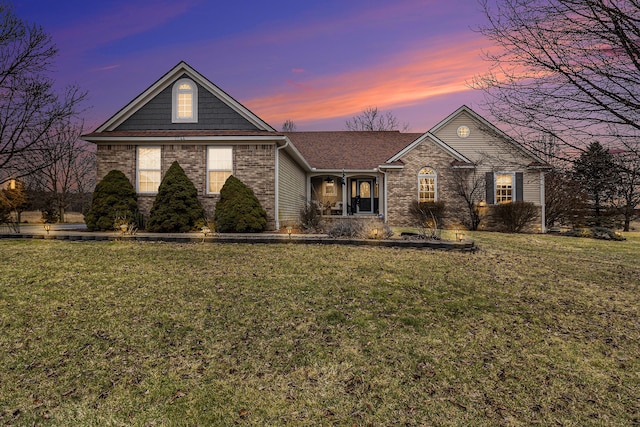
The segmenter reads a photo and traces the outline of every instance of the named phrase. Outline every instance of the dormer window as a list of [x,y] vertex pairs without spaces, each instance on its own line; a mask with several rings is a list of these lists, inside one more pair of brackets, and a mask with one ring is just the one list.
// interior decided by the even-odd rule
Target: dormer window
[[198,97],[197,86],[192,80],[184,78],[179,80],[174,84],[172,92],[173,100],[172,108],[173,112],[172,122],[177,123],[196,123],[198,120]]

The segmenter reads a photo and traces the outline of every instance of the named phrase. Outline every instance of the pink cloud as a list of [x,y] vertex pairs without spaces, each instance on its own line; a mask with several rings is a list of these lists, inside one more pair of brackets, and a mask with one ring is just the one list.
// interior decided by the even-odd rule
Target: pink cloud
[[300,68],[294,68],[290,71],[293,73],[304,73],[305,71],[304,69]]
[[480,57],[480,52],[486,42],[482,39],[468,37],[464,39],[431,40],[429,48],[424,46],[403,52],[376,67],[358,70],[341,74],[293,82],[278,88],[276,93],[256,98],[245,100],[244,104],[268,122],[277,123],[289,119],[299,122],[322,120],[357,114],[370,105],[384,109],[401,108],[417,104],[438,96],[469,91],[468,83],[472,78],[486,70],[486,65]]

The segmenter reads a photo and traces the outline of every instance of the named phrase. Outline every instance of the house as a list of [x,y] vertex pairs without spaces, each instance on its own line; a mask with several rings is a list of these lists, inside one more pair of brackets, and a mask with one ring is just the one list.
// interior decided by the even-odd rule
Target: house
[[339,131],[335,132],[279,132],[184,62],[180,62],[93,132],[82,137],[97,145],[97,179],[101,179],[113,168],[126,174],[137,190],[140,212],[147,218],[162,177],[173,161],[177,160],[196,187],[205,210],[212,214],[226,178],[232,174],[252,188],[267,213],[270,228],[275,229],[298,220],[300,211],[308,201],[317,201],[323,215],[333,218],[357,216],[377,216],[392,225],[409,224],[408,208],[413,201],[444,201],[450,211],[465,211],[464,203],[455,190],[461,179],[482,178],[484,191],[474,196],[481,205],[523,200],[533,202],[540,210],[540,229],[544,231],[544,162],[523,148],[468,107],[462,106],[425,133]]

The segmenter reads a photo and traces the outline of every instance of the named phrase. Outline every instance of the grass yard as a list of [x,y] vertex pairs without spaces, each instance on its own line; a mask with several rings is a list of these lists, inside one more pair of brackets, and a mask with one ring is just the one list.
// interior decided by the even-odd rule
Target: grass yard
[[473,253],[339,246],[82,242],[31,240],[0,240],[0,423],[14,425],[395,425],[485,426],[508,425],[620,426],[640,424],[640,233],[630,233],[626,242],[610,242],[552,236],[473,233],[481,251]]

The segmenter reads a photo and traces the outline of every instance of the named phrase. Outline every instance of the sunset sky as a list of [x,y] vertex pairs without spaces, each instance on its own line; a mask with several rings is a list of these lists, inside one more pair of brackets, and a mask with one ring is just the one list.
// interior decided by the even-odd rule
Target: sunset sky
[[392,113],[413,132],[426,131],[461,105],[466,104],[482,114],[481,94],[467,87],[473,76],[487,70],[480,53],[491,45],[472,29],[485,21],[477,0],[273,0],[269,1],[143,0],[69,0],[59,1],[14,0],[16,14],[27,21],[41,25],[53,38],[60,51],[56,63],[55,78],[60,86],[76,83],[90,93],[85,118],[87,130],[93,130],[144,90],[181,60],[185,61],[276,129],[287,119],[293,120],[299,130],[345,130],[345,121],[371,105]]

